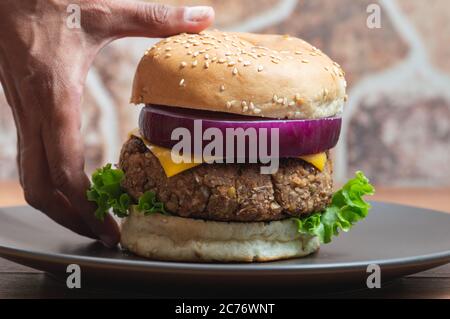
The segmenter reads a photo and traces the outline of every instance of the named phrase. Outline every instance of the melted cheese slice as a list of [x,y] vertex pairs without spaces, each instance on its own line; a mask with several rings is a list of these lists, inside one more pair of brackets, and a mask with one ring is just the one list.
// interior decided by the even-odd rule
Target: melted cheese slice
[[159,161],[165,172],[167,177],[171,177],[196,166],[201,165],[201,163],[176,163],[172,160],[171,153],[170,149],[165,148],[161,147],[151,144],[147,141],[143,140],[147,147]]
[[[135,130],[128,135],[133,136],[141,139],[147,147],[159,161],[165,172],[167,177],[171,177],[176,175],[182,172],[197,166],[201,165],[201,163],[175,163],[172,159],[171,154],[171,150],[163,147],[157,146],[149,142],[141,136],[138,130]],[[301,159],[309,163],[317,168],[318,170],[323,171],[327,160],[326,152],[316,154],[303,156],[299,157]]]

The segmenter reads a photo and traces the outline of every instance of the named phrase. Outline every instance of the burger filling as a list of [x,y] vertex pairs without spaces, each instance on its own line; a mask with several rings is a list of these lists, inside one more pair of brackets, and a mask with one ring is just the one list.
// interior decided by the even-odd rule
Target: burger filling
[[140,138],[133,136],[124,144],[121,154],[119,166],[124,173],[121,184],[125,191],[136,201],[147,191],[153,192],[169,213],[183,217],[197,218],[220,221],[238,221],[242,222],[278,220],[293,216],[302,217],[324,209],[330,204],[332,193],[332,165],[331,160],[326,160],[322,170],[299,158],[280,159],[280,166],[277,172],[271,175],[260,174],[259,164],[204,164],[190,168],[172,177],[168,177],[158,158],[144,143]]

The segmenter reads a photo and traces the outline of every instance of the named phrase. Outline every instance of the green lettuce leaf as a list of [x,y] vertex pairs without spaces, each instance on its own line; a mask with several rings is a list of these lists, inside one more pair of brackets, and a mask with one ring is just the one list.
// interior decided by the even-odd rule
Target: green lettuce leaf
[[[114,169],[110,163],[95,171],[92,176],[92,183],[90,188],[87,192],[87,199],[96,203],[97,207],[95,215],[98,219],[103,220],[111,210],[116,215],[121,218],[127,217],[129,214],[129,209],[131,205],[135,204],[130,197],[121,186],[121,182],[124,176],[124,172],[120,169]],[[145,214],[148,214],[158,212],[166,214],[163,203],[158,202],[154,193],[152,192],[146,192],[140,197],[137,205],[139,210]]]
[[370,204],[364,200],[363,196],[368,195],[373,195],[375,190],[367,178],[362,172],[358,171],[353,179],[349,180],[343,187],[333,195],[331,205],[323,211],[315,213],[303,219],[298,218],[294,218],[298,226],[298,231],[305,234],[309,234],[318,237],[322,243],[327,243],[331,242],[333,236],[337,236],[340,230],[348,232],[356,222],[365,218],[370,208]]
[[131,203],[131,199],[129,195],[125,193],[120,184],[121,181],[124,175],[123,171],[119,169],[113,169],[111,164],[107,164],[106,166],[95,171],[92,176],[92,183],[90,188],[87,192],[87,197],[89,201],[97,202],[97,209],[95,212],[95,216],[102,221],[112,208],[114,214],[120,217],[126,217],[128,214],[128,209]]
[[166,211],[165,211],[163,203],[157,201],[155,193],[148,191],[147,191],[140,197],[138,203],[137,207],[139,211],[145,215],[147,215],[155,213],[160,213],[168,215]]

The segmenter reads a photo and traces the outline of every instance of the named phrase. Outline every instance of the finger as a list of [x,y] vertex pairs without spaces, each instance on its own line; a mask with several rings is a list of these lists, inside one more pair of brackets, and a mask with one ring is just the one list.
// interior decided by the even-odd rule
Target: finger
[[25,199],[33,207],[46,213],[46,215],[59,224],[81,235],[93,238],[97,238],[94,234],[76,212],[64,196],[58,190],[54,188],[50,180],[48,167],[44,149],[39,131],[30,128],[31,124],[25,137],[25,143],[22,143],[18,153],[22,154],[19,158],[19,165],[21,173]]
[[[36,109],[30,106],[34,104],[27,104],[29,100],[34,102],[42,100],[36,98],[25,82],[22,88],[23,95],[20,97],[14,84],[8,72],[1,72],[0,78],[4,87],[6,87],[8,92],[8,102],[12,108],[18,134],[17,162],[18,166],[21,185],[24,191],[24,196],[27,202],[32,206],[42,211],[49,217],[56,222],[73,231],[81,235],[93,238],[97,238],[95,235],[76,212],[64,196],[56,189],[52,185],[49,173],[47,161],[40,132],[40,112],[35,114]],[[25,105],[29,106],[26,108],[22,107]],[[33,114],[38,116],[29,116]]]
[[111,11],[112,17],[108,26],[112,37],[138,36],[147,37],[164,37],[184,32],[191,33],[197,33],[209,27],[214,22],[214,11],[212,7],[205,6],[185,7],[176,7],[164,4],[148,3],[137,1],[125,1],[107,1],[107,5],[111,7]]
[[103,222],[95,218],[94,212],[96,207],[93,203],[88,201],[86,197],[86,192],[90,184],[88,177],[84,174],[84,161],[82,140],[80,130],[79,97],[64,89],[57,89],[52,93],[55,104],[52,108],[52,113],[48,115],[43,124],[42,132],[46,156],[48,161],[50,175],[53,186],[64,194],[72,205],[90,228],[105,244],[112,246],[117,244],[120,238],[118,226],[114,219],[108,215]]

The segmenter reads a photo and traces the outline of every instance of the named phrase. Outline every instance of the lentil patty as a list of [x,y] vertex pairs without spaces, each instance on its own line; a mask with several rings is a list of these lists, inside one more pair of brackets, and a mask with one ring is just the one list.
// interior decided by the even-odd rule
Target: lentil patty
[[305,216],[323,209],[330,203],[332,194],[332,163],[330,159],[326,163],[325,169],[321,172],[310,164],[300,159],[280,159],[279,170],[273,175],[262,175],[258,164],[203,164],[190,169],[172,177],[167,178],[157,158],[153,155],[139,138],[131,137],[124,145],[121,152],[119,167],[126,173],[122,183],[123,188],[136,200],[146,191],[153,191],[157,196],[158,200],[164,203],[167,211],[171,213],[182,217],[199,218],[207,220],[248,222],[253,221],[270,221],[283,219],[292,216]]

